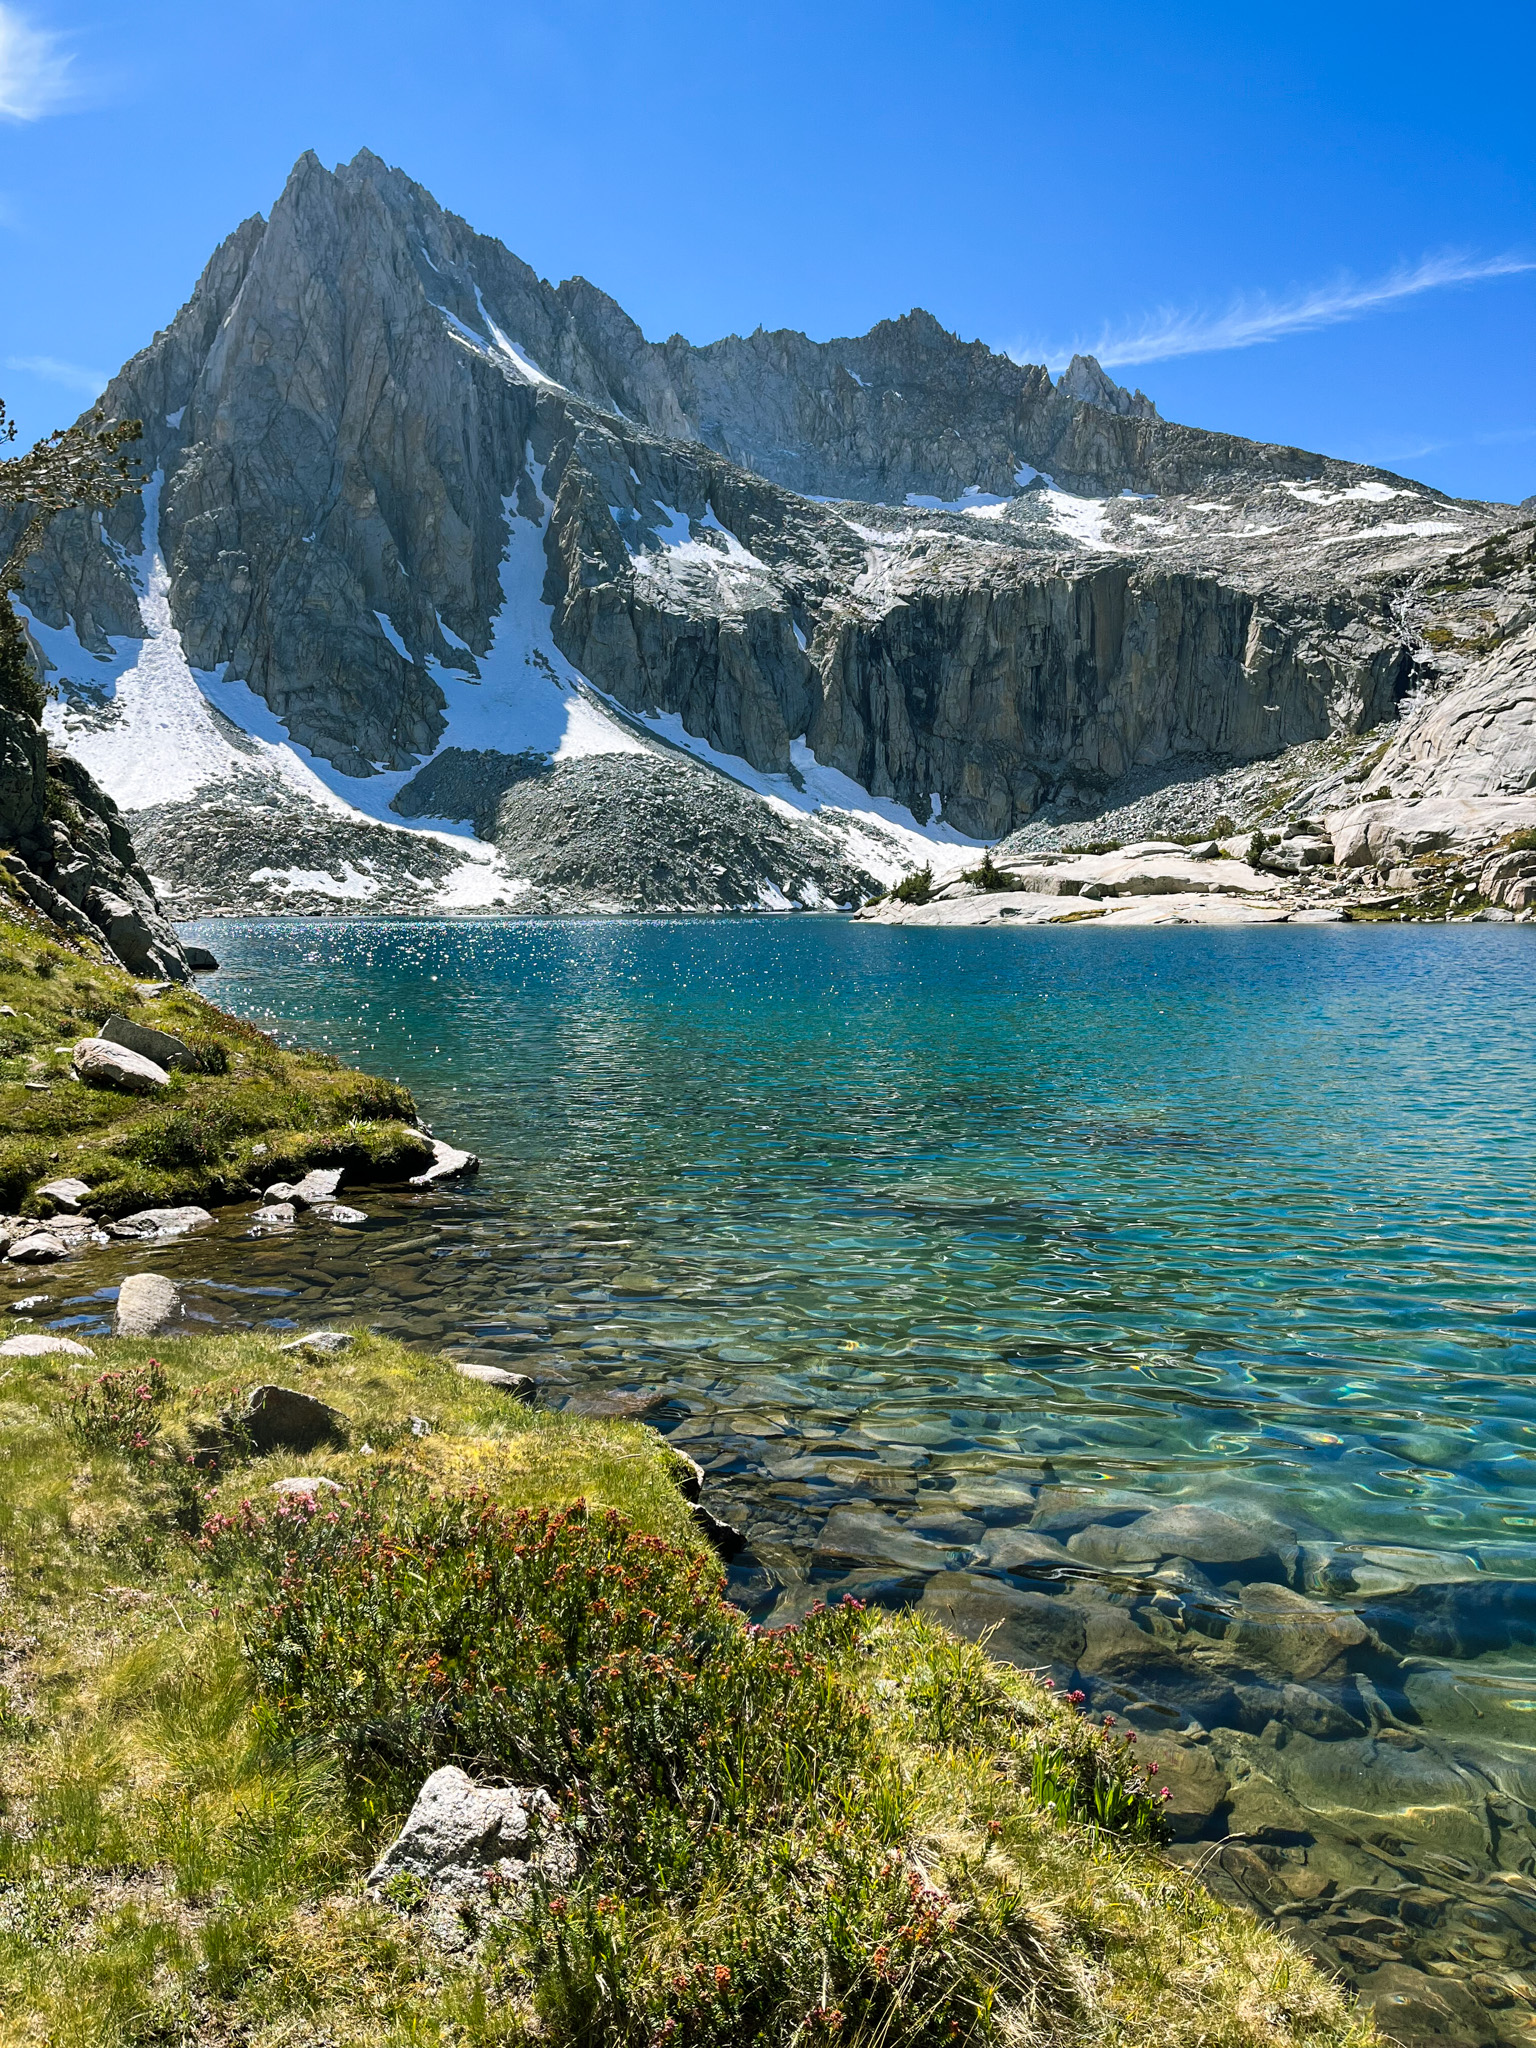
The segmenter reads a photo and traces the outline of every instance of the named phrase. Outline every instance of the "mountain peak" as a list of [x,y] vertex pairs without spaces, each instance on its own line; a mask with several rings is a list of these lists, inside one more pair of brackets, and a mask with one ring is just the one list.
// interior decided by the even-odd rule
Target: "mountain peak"
[[1071,397],[1122,417],[1158,419],[1156,407],[1139,389],[1132,393],[1109,377],[1094,356],[1076,353],[1055,387]]

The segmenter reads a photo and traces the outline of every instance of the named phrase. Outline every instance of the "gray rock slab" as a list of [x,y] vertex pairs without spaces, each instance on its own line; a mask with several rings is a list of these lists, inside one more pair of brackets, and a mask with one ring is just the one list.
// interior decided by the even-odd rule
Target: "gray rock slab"
[[147,1209],[119,1219],[107,1226],[110,1236],[122,1239],[145,1240],[183,1235],[190,1231],[213,1223],[214,1219],[210,1211],[195,1205]]
[[334,1356],[350,1348],[356,1340],[352,1332],[322,1329],[309,1332],[285,1342],[278,1347],[281,1353],[306,1353],[318,1356]]
[[72,1051],[75,1075],[84,1083],[134,1094],[151,1094],[169,1086],[169,1076],[165,1068],[131,1049],[99,1037],[89,1037],[78,1042]]
[[366,1222],[368,1218],[365,1212],[338,1202],[321,1201],[310,1204],[308,1213],[317,1220],[337,1225],[356,1225]]
[[396,1875],[413,1876],[434,1890],[463,1890],[479,1885],[492,1869],[504,1878],[525,1879],[541,1868],[551,1877],[575,1871],[572,1840],[560,1826],[558,1809],[548,1792],[539,1787],[480,1786],[458,1767],[448,1766],[433,1773],[423,1784],[403,1828],[366,1878],[368,1889],[377,1891]]
[[701,1500],[705,1475],[703,1469],[695,1459],[672,1444],[669,1448],[670,1454],[669,1471],[684,1499],[695,1505]]
[[1164,1803],[1164,1818],[1175,1840],[1191,1840],[1206,1834],[1231,1795],[1228,1779],[1210,1748],[1170,1735],[1142,1734],[1138,1737],[1137,1760],[1146,1769],[1156,1766],[1153,1783],[1167,1788],[1174,1795]]
[[70,1248],[66,1242],[51,1232],[35,1230],[12,1239],[7,1248],[5,1256],[8,1261],[22,1264],[45,1263],[65,1258]]
[[411,1177],[409,1186],[424,1187],[469,1176],[479,1171],[479,1157],[468,1151],[453,1147],[438,1139],[432,1139],[433,1164],[422,1173]]
[[50,1332],[25,1332],[12,1337],[0,1344],[0,1357],[21,1357],[60,1354],[73,1357],[92,1358],[96,1355],[87,1347],[58,1333]]
[[536,1396],[536,1384],[530,1377],[496,1366],[462,1362],[453,1368],[459,1377],[500,1391],[530,1405]]
[[1167,1555],[1178,1555],[1202,1564],[1238,1563],[1296,1546],[1295,1530],[1256,1510],[1238,1514],[1189,1502],[1153,1511],[1136,1526],[1141,1536],[1154,1538]]
[[89,1185],[74,1177],[62,1177],[43,1184],[37,1189],[37,1193],[48,1197],[61,1208],[70,1211],[77,1211],[90,1193]]
[[114,1014],[102,1025],[98,1036],[128,1049],[166,1069],[197,1070],[198,1061],[186,1043],[177,1036]]
[[323,1493],[341,1494],[343,1490],[338,1482],[323,1475],[296,1475],[277,1480],[271,1483],[269,1490],[281,1496],[303,1495],[316,1498]]
[[285,1201],[275,1201],[259,1207],[253,1212],[252,1223],[267,1229],[273,1229],[292,1226],[296,1222],[297,1212],[293,1204]]
[[1149,1571],[1160,1556],[1157,1547],[1138,1540],[1136,1533],[1139,1523],[1121,1529],[1094,1523],[1067,1537],[1067,1549],[1073,1559],[1101,1569],[1135,1573]]
[[666,1406],[668,1396],[652,1391],[595,1389],[575,1393],[564,1401],[562,1412],[599,1420],[642,1420]]
[[715,1515],[700,1503],[694,1503],[692,1513],[693,1521],[707,1538],[718,1554],[726,1563],[730,1563],[746,1550],[748,1540],[743,1532]]
[[338,1439],[345,1434],[345,1417],[308,1393],[266,1383],[250,1390],[243,1408],[227,1415],[226,1422],[246,1435],[256,1451],[268,1451],[278,1448],[307,1450],[320,1443]]
[[178,1288],[166,1276],[156,1273],[138,1273],[126,1276],[120,1285],[113,1318],[113,1335],[125,1338],[147,1338],[162,1335],[174,1329],[182,1321],[182,1305]]

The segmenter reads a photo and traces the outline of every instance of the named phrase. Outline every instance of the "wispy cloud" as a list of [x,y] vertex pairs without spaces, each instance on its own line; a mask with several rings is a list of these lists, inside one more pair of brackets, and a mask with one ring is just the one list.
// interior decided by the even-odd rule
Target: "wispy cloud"
[[10,371],[27,373],[76,391],[89,398],[99,397],[110,380],[110,373],[75,364],[48,356],[7,356],[3,366]]
[[1074,353],[1092,354],[1107,368],[1250,347],[1290,335],[1358,319],[1403,300],[1432,291],[1536,270],[1536,258],[1512,252],[1482,259],[1455,252],[1427,257],[1366,282],[1346,277],[1280,297],[1258,294],[1238,295],[1220,312],[1163,308],[1135,322],[1102,329],[1097,337],[1081,339],[1070,345],[1040,349],[1020,347],[1010,351],[1020,360],[1044,361],[1053,370],[1064,367]]
[[36,28],[14,8],[0,3],[0,119],[30,121],[57,110],[71,102],[76,97],[76,83],[72,73],[73,60],[55,33]]

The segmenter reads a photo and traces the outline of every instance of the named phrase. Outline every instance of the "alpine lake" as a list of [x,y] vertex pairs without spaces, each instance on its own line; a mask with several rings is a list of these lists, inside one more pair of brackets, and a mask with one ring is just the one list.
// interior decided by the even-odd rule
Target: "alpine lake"
[[706,1505],[747,1535],[730,1588],[756,1620],[788,1623],[818,1598],[916,1602],[1136,1731],[1172,1791],[1173,1854],[1226,1896],[1281,1917],[1305,1946],[1373,1999],[1385,2030],[1428,2039],[1415,1988],[1434,1983],[1465,2041],[1528,2042],[1536,1987],[1536,1116],[1536,932],[1505,925],[997,932],[890,929],[813,917],[636,921],[220,922],[186,928],[221,959],[206,993],[279,1034],[407,1083],[439,1135],[482,1156],[479,1179],[421,1194],[342,1188],[368,1220],[253,1233],[250,1206],[187,1239],[98,1249],[10,1287],[24,1313],[81,1335],[107,1330],[117,1278],[148,1264],[180,1281],[197,1317],[285,1329],[354,1321],[453,1356],[533,1373],[546,1403],[643,1416],[704,1467]]

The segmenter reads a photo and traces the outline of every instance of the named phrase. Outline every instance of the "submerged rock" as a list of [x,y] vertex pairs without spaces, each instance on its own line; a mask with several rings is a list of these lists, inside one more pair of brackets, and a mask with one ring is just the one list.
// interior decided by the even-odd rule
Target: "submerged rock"
[[908,1531],[904,1524],[870,1506],[837,1509],[828,1517],[815,1546],[814,1561],[818,1564],[890,1565],[905,1570],[943,1571],[954,1565],[965,1551],[929,1541]]

